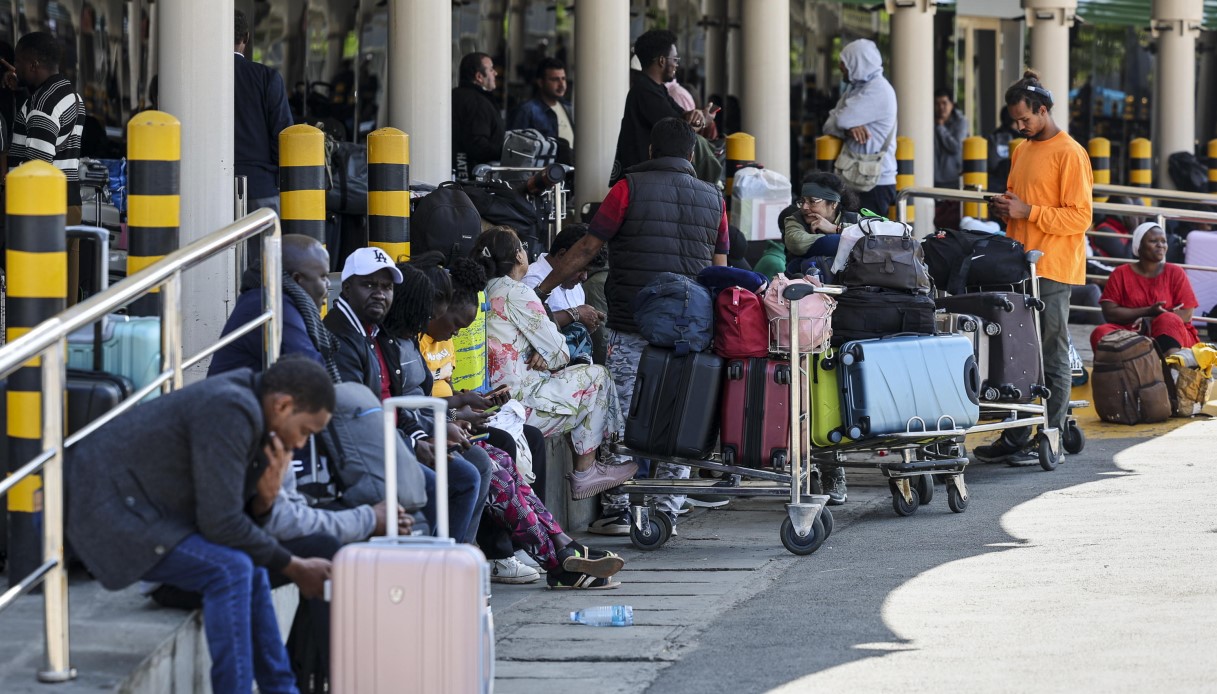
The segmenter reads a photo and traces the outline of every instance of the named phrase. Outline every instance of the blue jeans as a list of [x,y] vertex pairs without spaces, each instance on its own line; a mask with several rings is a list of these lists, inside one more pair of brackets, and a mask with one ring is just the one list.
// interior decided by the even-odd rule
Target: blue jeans
[[211,677],[212,690],[216,692],[250,692],[255,679],[261,693],[298,693],[271,600],[267,570],[254,566],[249,556],[241,551],[212,543],[193,533],[171,550],[143,579],[201,593],[203,597],[204,630],[212,660]]
[[[476,466],[459,455],[449,456],[448,463],[449,534],[459,543],[472,543],[477,530],[473,520],[480,518],[486,499],[486,492],[482,491],[482,475]],[[434,470],[426,466],[422,466],[424,475],[427,500],[423,512],[433,532],[437,528],[436,479]]]

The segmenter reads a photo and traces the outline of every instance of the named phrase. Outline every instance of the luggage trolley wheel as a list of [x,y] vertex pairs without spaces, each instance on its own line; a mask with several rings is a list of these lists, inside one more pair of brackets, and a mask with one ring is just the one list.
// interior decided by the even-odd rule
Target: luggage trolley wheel
[[1038,437],[1038,455],[1040,464],[1043,470],[1047,471],[1051,471],[1055,470],[1059,463],[1059,452],[1054,453],[1051,449],[1051,445],[1046,435],[1040,434]]
[[962,513],[966,510],[969,499],[964,496],[955,482],[955,477],[950,477],[946,483],[948,505],[951,511],[955,513]]
[[665,513],[655,510],[649,515],[649,527],[644,531],[640,531],[631,520],[630,531],[630,538],[633,545],[638,549],[644,551],[654,551],[661,547],[670,539],[673,528],[671,521]]
[[924,474],[919,476],[915,484],[916,489],[920,504],[928,504],[933,499],[935,489],[934,482],[934,478],[932,474]]
[[1065,451],[1071,454],[1078,454],[1084,449],[1086,442],[1085,435],[1075,420],[1070,420],[1067,424],[1065,429],[1062,433],[1062,442],[1061,444]]
[[825,528],[823,519],[828,510],[824,509],[821,514],[814,522],[811,530],[806,537],[799,537],[789,517],[783,520],[780,530],[780,535],[783,546],[793,554],[801,556],[809,555],[817,551],[827,538],[829,533]]
[[910,491],[910,500],[906,500],[900,489],[898,480],[893,479],[889,481],[889,487],[892,497],[894,511],[900,516],[909,516],[916,512],[919,507],[921,502],[917,488],[918,484],[912,484]]
[[825,533],[825,539],[831,536],[834,528],[834,519],[831,511],[827,506],[821,511],[820,520],[823,525]]

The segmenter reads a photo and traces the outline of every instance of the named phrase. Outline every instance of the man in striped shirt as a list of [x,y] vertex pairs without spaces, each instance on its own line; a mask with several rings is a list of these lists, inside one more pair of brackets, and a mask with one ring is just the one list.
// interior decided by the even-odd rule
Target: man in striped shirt
[[[67,78],[59,73],[62,51],[59,41],[47,32],[33,32],[22,37],[15,48],[15,66],[5,65],[4,85],[11,89],[24,87],[30,95],[17,111],[8,158],[9,171],[27,161],[40,160],[53,164],[63,172],[67,180],[67,225],[80,224],[82,219],[79,180],[79,158],[85,113],[83,101]],[[73,304],[78,296],[79,276],[79,241],[69,244],[68,263],[68,303]]]

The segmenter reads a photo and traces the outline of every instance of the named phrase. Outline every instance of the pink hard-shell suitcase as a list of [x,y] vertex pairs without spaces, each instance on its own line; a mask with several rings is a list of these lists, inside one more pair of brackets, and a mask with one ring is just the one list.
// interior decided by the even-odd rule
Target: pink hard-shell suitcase
[[[493,691],[494,643],[487,560],[475,546],[455,543],[447,534],[447,468],[441,463],[436,468],[437,537],[397,537],[396,523],[389,523],[389,536],[343,547],[334,559],[331,594],[331,690],[337,694],[418,693],[487,693]],[[385,399],[387,455],[396,456],[395,409],[428,407],[435,410],[435,460],[446,461],[446,402],[439,399],[414,396]],[[396,461],[386,460],[387,518],[397,518]]]

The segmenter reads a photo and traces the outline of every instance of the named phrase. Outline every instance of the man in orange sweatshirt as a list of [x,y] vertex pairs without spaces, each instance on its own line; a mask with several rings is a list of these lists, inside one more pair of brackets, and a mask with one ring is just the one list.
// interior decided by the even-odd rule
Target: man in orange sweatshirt
[[[1046,384],[1051,392],[1047,405],[1047,425],[1063,430],[1067,415],[1071,384],[1068,350],[1068,318],[1071,287],[1085,283],[1085,234],[1091,223],[1093,178],[1087,150],[1056,125],[1051,116],[1054,95],[1041,85],[1035,72],[1028,70],[1022,79],[1008,89],[1004,98],[1016,128],[1027,141],[1012,152],[1007,193],[994,198],[991,209],[1006,222],[1008,236],[1023,243],[1026,249],[1044,252],[1036,267],[1040,278],[1040,297],[1046,306],[1041,314],[1042,348]],[[1026,453],[1030,428],[1006,430],[994,444],[975,448],[975,456],[982,461],[1035,464]]]

